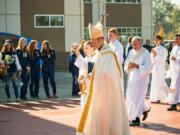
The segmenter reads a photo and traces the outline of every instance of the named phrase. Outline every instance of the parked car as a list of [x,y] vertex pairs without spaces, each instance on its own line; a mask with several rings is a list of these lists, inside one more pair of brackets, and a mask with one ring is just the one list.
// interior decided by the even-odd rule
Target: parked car
[[163,44],[167,49],[169,46],[170,42],[174,42],[174,40],[165,40],[163,43]]

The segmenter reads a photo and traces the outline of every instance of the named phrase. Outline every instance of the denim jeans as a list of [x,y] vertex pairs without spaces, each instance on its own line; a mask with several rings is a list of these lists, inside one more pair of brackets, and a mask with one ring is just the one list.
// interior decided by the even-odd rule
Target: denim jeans
[[77,93],[81,90],[79,90],[78,79],[78,74],[72,74],[73,78],[72,87],[72,95],[74,95],[79,94]]
[[30,78],[30,73],[27,73],[26,69],[23,69],[22,71],[21,78],[21,82],[22,84],[20,89],[21,93],[20,94],[20,98],[26,98],[27,91],[28,87],[28,83]]
[[46,95],[47,96],[49,96],[50,95],[49,90],[48,83],[48,79],[50,79],[51,86],[52,86],[53,93],[55,96],[56,92],[56,83],[54,77],[54,71],[55,73],[54,67],[44,67],[44,65],[42,69],[43,77],[43,82]]
[[10,98],[9,85],[9,81],[11,80],[13,85],[15,97],[18,98],[19,98],[18,87],[17,85],[15,75],[17,74],[14,72],[10,72],[8,71],[6,76],[5,77],[4,82],[5,80],[5,91],[8,98]]

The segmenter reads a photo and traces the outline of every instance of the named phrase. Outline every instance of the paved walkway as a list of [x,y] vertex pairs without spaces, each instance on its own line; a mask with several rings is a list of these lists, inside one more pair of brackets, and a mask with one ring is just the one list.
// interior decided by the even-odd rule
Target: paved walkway
[[[70,73],[66,72],[56,72],[55,77],[56,82],[57,90],[58,99],[62,99],[71,98],[72,90],[72,75]],[[0,104],[3,103],[7,103],[7,99],[4,88],[4,81],[3,83],[0,79]],[[45,93],[45,91],[43,85],[43,81],[41,77],[40,82],[39,96],[41,100],[45,100],[47,99]],[[10,81],[10,87],[11,101],[14,102],[15,102],[15,97],[14,92],[12,87],[12,83]],[[30,93],[28,88],[27,97],[29,101],[37,101],[36,99],[32,99],[30,96]],[[20,80],[17,80],[18,88],[20,88]],[[50,84],[49,87],[50,94],[52,94],[52,90]]]
[[[74,99],[69,99],[58,101],[60,100],[43,101],[22,103],[0,104],[0,129],[1,135],[75,135],[75,129],[78,123],[80,115],[80,102],[78,98]],[[150,104],[152,110],[149,115],[149,116],[145,122],[142,122],[140,127],[131,127],[131,131],[132,135],[180,135],[180,111],[176,112],[170,112],[166,111],[168,105],[164,104]],[[178,106],[179,111],[180,110],[180,106]]]
[[[56,72],[55,75],[56,84],[57,88],[57,95],[59,100],[64,99],[71,98],[72,90],[72,75],[70,73],[66,72]],[[7,99],[4,88],[4,81],[3,83],[0,79],[0,104],[2,104],[7,103]],[[45,93],[45,91],[43,85],[43,81],[44,80],[40,79],[40,85],[39,94],[40,100],[47,100]],[[11,101],[13,102],[17,101],[15,99],[14,92],[12,87],[12,83],[10,81],[10,87]],[[27,97],[29,101],[37,101],[37,99],[33,99],[30,97],[30,93],[28,88]],[[124,84],[126,90],[126,86],[127,74],[124,73]],[[20,80],[17,80],[18,88],[20,88]],[[51,86],[49,84],[50,94],[52,94]],[[148,92],[149,94],[150,88],[150,82],[149,85]],[[168,84],[169,84],[169,80],[166,80]]]
[[[0,135],[75,135],[75,131],[78,123],[81,111],[80,110],[80,103],[79,98],[71,98],[71,85],[72,81],[71,74],[67,73],[56,73],[57,93],[59,98],[55,100],[47,100],[45,94],[44,89],[42,86],[42,79],[41,82],[40,93],[39,93],[41,100],[37,100],[31,99],[29,95],[29,90],[27,96],[30,101],[21,103],[14,103],[15,100],[13,92],[11,88],[12,103],[7,104],[4,89],[3,83],[0,81]],[[142,122],[140,127],[131,127],[131,131],[132,135],[180,135],[180,106],[178,106],[179,112],[170,112],[166,111],[169,105],[163,104],[154,104],[148,103],[153,108],[148,118],[145,122]]]

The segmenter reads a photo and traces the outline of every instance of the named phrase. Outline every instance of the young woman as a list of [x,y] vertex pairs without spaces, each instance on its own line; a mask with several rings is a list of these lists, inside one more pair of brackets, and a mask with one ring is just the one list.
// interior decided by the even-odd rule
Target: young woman
[[28,51],[29,56],[30,54],[30,66],[31,70],[30,74],[31,72],[30,88],[30,94],[32,98],[39,98],[38,93],[39,93],[39,89],[40,73],[40,61],[41,55],[40,51],[37,47],[37,42],[36,40],[32,40],[29,44],[27,49]]
[[21,81],[21,88],[20,99],[25,100],[27,100],[27,97],[26,97],[28,85],[30,74],[30,69],[31,71],[30,65],[29,54],[28,54],[26,45],[27,43],[25,38],[20,38],[19,43],[18,41],[18,46],[16,50],[17,55],[22,68]]
[[80,69],[79,74],[78,80],[81,92],[81,108],[83,111],[84,105],[85,105],[88,92],[90,83],[90,80],[88,76],[88,73],[90,73],[89,69],[87,68],[89,68],[88,63],[90,64],[91,63],[95,63],[97,56],[95,50],[94,52],[94,47],[92,46],[92,42],[90,41],[86,41],[84,44],[84,45],[83,49],[86,56],[85,58],[83,57],[78,49],[74,50],[74,52],[75,52],[77,56],[77,60],[75,61],[75,65]]
[[[43,63],[42,67],[43,81],[45,91],[47,98],[57,98],[56,91],[56,83],[54,78],[55,70],[55,65],[54,63],[56,59],[56,54],[54,50],[52,48],[49,42],[49,41],[46,40],[42,42],[41,56],[42,56]],[[50,81],[53,91],[53,96],[50,95],[49,90],[48,83],[48,79],[50,79]]]
[[[3,69],[6,65],[8,67],[7,69],[7,73],[4,79],[5,83],[5,91],[8,99],[8,103],[10,100],[9,83],[10,79],[11,80],[13,85],[15,97],[16,97],[16,101],[19,102],[20,100],[19,96],[18,87],[16,81],[18,76],[19,77],[21,74],[21,64],[20,66],[19,61],[17,55],[14,50],[13,45],[11,40],[6,40],[4,45],[3,46],[3,47],[0,54],[0,62],[2,63],[2,67]],[[18,71],[18,75],[17,76],[16,71]]]

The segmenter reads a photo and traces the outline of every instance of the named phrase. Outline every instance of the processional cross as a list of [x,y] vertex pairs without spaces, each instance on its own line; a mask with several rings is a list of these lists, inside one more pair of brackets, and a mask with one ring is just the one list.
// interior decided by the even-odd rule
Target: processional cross
[[109,15],[107,14],[105,14],[105,5],[103,5],[102,8],[103,9],[102,12],[101,18],[101,22],[103,26],[103,32],[105,30],[105,26],[104,21],[105,21],[105,17]]

